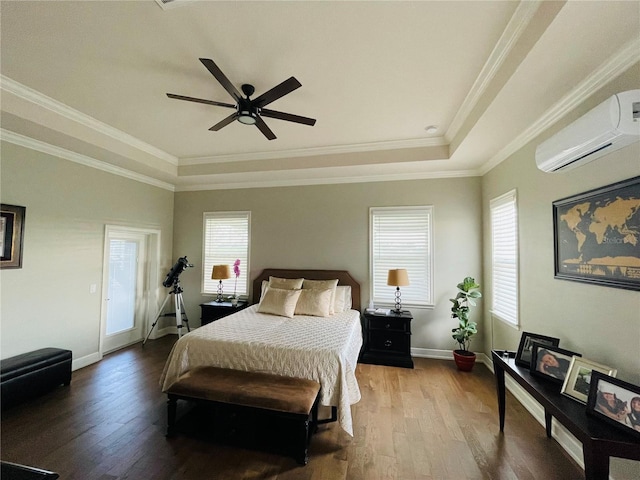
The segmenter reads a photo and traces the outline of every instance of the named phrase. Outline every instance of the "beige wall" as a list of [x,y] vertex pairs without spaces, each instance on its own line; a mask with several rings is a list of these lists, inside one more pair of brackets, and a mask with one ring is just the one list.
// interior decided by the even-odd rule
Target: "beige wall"
[[[349,271],[362,284],[362,303],[367,306],[369,299],[369,208],[375,206],[434,205],[435,291],[436,309],[411,308],[414,315],[412,344],[414,348],[433,349],[451,351],[455,346],[450,331],[455,325],[450,316],[450,297],[455,295],[457,285],[467,274],[481,279],[481,197],[479,177],[466,178],[255,189],[190,192],[176,193],[175,206],[174,256],[187,255],[196,268],[186,271],[181,277],[188,314],[193,324],[199,324],[199,303],[211,299],[200,295],[202,268],[202,225],[203,211],[251,211],[251,255],[250,278],[254,278],[262,269],[270,267],[281,268],[343,269]],[[473,344],[479,349],[482,344],[482,335]]]
[[[1,358],[44,347],[53,346],[72,350],[74,361],[96,358],[99,348],[103,259],[105,224],[112,224],[160,230],[161,273],[169,270],[172,264],[173,192],[148,185],[4,142],[1,146],[1,202],[26,207],[23,260],[22,269],[1,270],[0,275]],[[165,294],[158,279],[155,295]],[[97,293],[90,293],[90,284],[97,284]]]
[[490,327],[494,325],[493,344],[495,348],[517,348],[521,331],[528,331],[560,337],[560,346],[581,353],[588,358],[618,368],[619,377],[638,384],[640,378],[640,292],[555,279],[552,207],[553,201],[636,176],[640,174],[640,143],[636,143],[575,169],[559,173],[544,173],[536,168],[534,155],[537,144],[614,93],[639,87],[640,69],[636,66],[574,111],[551,129],[484,176],[482,183],[484,222],[484,281],[487,297],[491,295],[489,200],[515,188],[518,195],[520,250],[520,329],[516,330],[497,320],[491,320],[489,300],[484,303],[487,332],[485,339],[485,353],[490,351],[492,337]]
[[[619,378],[637,385],[640,383],[640,292],[554,279],[554,251],[552,201],[640,175],[640,143],[636,143],[575,169],[561,173],[544,173],[536,168],[534,156],[536,144],[615,93],[640,87],[640,70],[635,67],[582,105],[551,129],[484,176],[482,181],[483,213],[485,309],[485,333],[484,350],[488,355],[492,347],[516,350],[523,330],[561,338],[560,347],[581,353],[586,358],[617,368]],[[491,258],[489,212],[489,200],[515,188],[518,196],[520,252],[520,329],[515,329],[492,317],[490,313],[491,281]],[[639,463],[612,458],[612,473],[616,479],[637,478]]]

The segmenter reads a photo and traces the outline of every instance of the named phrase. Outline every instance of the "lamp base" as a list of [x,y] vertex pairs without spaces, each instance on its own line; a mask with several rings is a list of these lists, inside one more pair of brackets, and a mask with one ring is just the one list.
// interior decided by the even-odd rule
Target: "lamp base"
[[395,313],[401,313],[402,311],[401,297],[400,288],[396,286],[395,299]]
[[223,302],[224,299],[223,294],[223,289],[222,280],[220,280],[219,283],[218,287],[217,292],[216,302]]

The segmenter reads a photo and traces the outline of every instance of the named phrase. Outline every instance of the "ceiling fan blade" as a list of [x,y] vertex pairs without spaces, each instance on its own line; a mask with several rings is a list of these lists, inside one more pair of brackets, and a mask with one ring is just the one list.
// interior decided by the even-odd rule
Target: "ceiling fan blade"
[[225,118],[224,119],[208,129],[211,131],[217,131],[234,121],[237,117],[239,113],[235,112],[234,113]]
[[175,94],[167,93],[167,95],[169,98],[182,100],[211,105],[232,108],[236,109],[236,105],[208,100],[185,96]]
[[259,116],[256,118],[256,122],[255,124],[258,128],[265,136],[268,140],[272,140],[277,138],[276,137],[275,135],[261,118]]
[[315,125],[316,119],[296,115],[288,113],[282,112],[266,109],[261,109],[259,113],[263,116],[283,120],[303,124],[311,126]]
[[276,100],[302,86],[301,84],[295,77],[291,77],[251,101],[253,105],[260,108]]
[[218,81],[233,98],[237,101],[242,98],[240,93],[237,89],[229,80],[215,63],[211,59],[201,58],[199,59],[203,64]]

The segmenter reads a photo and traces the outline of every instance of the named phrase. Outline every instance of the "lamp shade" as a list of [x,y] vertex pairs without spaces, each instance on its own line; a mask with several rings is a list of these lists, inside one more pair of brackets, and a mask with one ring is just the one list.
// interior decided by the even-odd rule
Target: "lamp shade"
[[405,269],[392,269],[388,271],[387,285],[392,286],[406,286],[410,285],[407,270]]
[[214,265],[212,272],[211,279],[218,280],[226,279],[231,278],[231,270],[229,265]]

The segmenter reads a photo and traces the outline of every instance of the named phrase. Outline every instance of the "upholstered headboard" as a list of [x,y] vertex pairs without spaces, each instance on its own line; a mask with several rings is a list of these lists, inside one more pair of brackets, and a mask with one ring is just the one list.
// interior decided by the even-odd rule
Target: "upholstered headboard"
[[351,286],[352,300],[352,309],[361,311],[360,296],[360,285],[346,270],[306,270],[284,269],[274,269],[270,268],[262,271],[253,281],[253,303],[258,303],[260,299],[262,282],[264,280],[268,281],[270,276],[282,278],[304,278],[312,280],[325,280],[338,279],[338,285]]

